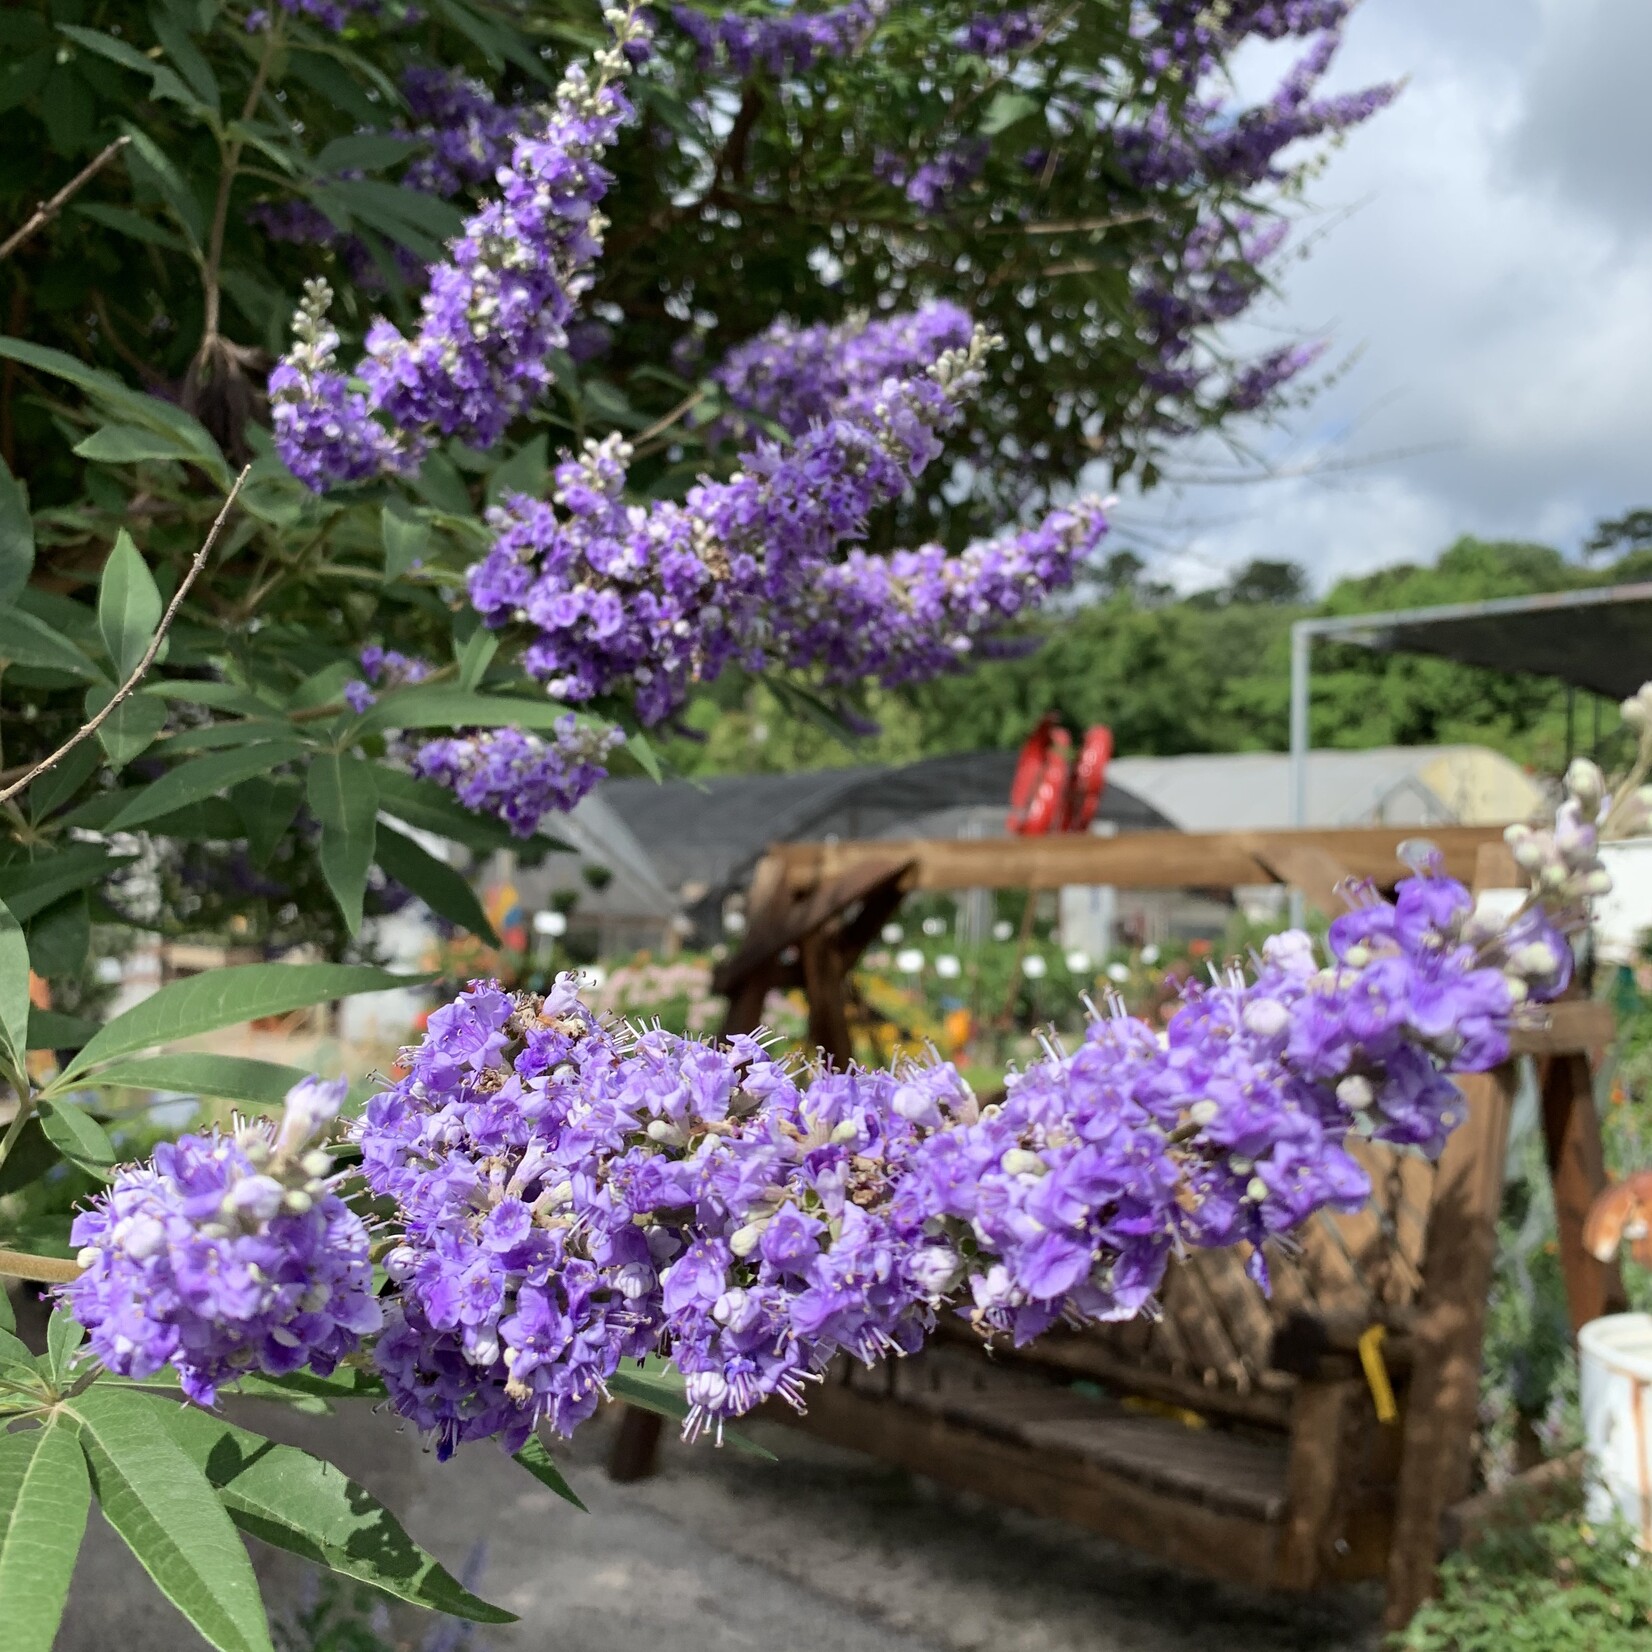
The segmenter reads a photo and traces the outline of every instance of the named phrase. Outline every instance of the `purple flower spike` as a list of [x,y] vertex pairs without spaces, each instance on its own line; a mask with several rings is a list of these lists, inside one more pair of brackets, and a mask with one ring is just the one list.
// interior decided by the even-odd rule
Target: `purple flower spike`
[[90,1331],[90,1348],[110,1371],[138,1379],[173,1364],[186,1394],[201,1405],[213,1405],[219,1386],[251,1371],[280,1376],[307,1367],[325,1376],[381,1324],[364,1225],[332,1189],[330,1155],[312,1144],[335,1118],[348,1084],[311,1079],[293,1089],[281,1120],[244,1123],[232,1134],[193,1135],[159,1146],[151,1162],[126,1169],[71,1228],[83,1273],[61,1292],[68,1310]]

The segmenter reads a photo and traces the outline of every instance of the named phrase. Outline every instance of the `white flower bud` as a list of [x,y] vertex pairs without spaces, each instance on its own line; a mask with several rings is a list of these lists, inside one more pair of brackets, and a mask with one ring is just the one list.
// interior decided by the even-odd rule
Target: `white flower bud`
[[1206,1098],[1195,1102],[1189,1109],[1189,1117],[1194,1124],[1202,1128],[1214,1122],[1220,1111],[1217,1102]]
[[1048,1167],[1037,1153],[1021,1148],[1012,1148],[1003,1154],[1000,1164],[1006,1174],[1040,1176],[1045,1174]]
[[1605,792],[1605,778],[1599,766],[1587,758],[1576,757],[1565,772],[1564,785],[1567,793],[1576,800],[1585,814],[1592,817],[1598,809]]
[[852,1119],[846,1119],[839,1122],[832,1131],[829,1140],[836,1145],[856,1140],[860,1132],[860,1125]]
[[1345,1077],[1336,1086],[1337,1097],[1346,1106],[1355,1111],[1363,1111],[1371,1106],[1375,1099],[1375,1090],[1369,1078],[1356,1074]]
[[647,1125],[645,1133],[651,1140],[666,1146],[680,1147],[686,1144],[686,1138],[681,1130],[669,1120],[662,1118],[656,1118]]
[[767,1224],[762,1222],[749,1222],[734,1232],[729,1241],[732,1252],[738,1257],[746,1257],[756,1250]]
[[1285,1006],[1275,999],[1261,998],[1248,1003],[1243,1012],[1243,1022],[1247,1030],[1261,1037],[1272,1038],[1284,1031],[1289,1022],[1289,1013]]
[[1259,1177],[1252,1177],[1247,1183],[1245,1195],[1250,1202],[1260,1203],[1266,1199],[1269,1191],[1265,1182]]

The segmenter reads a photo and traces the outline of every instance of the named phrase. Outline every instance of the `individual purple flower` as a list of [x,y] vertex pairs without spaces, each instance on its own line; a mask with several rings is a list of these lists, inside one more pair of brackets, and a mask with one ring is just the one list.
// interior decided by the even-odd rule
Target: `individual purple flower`
[[213,1405],[219,1386],[251,1371],[279,1377],[306,1367],[325,1375],[381,1325],[363,1224],[334,1191],[331,1156],[314,1143],[335,1118],[348,1084],[310,1079],[291,1090],[281,1120],[244,1123],[232,1134],[191,1135],[158,1146],[151,1161],[124,1170],[71,1227],[83,1273],[61,1292],[68,1310],[90,1332],[90,1347],[107,1370],[142,1379],[171,1363],[185,1393],[199,1404]]
[[688,5],[674,5],[670,14],[677,27],[695,43],[702,69],[725,65],[744,78],[761,69],[777,79],[805,72],[820,58],[841,58],[858,49],[885,9],[886,0],[850,0],[846,3],[811,12],[795,6],[777,15],[752,17],[730,12],[716,19]]

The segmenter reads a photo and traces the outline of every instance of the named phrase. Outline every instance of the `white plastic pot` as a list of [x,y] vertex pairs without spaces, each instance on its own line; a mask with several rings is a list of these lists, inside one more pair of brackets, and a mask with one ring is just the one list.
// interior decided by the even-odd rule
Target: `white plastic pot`
[[1579,1333],[1581,1403],[1586,1447],[1592,1466],[1587,1505],[1588,1518],[1601,1522],[1618,1510],[1640,1535],[1641,1547],[1652,1550],[1652,1314],[1630,1313],[1602,1317],[1585,1325]]

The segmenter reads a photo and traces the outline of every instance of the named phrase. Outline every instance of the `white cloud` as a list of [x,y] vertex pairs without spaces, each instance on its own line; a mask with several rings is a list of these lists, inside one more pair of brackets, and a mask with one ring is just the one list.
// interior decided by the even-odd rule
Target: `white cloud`
[[[1652,500],[1652,238],[1652,201],[1642,177],[1652,105],[1630,87],[1652,53],[1652,8],[1637,0],[1370,0],[1351,24],[1334,83],[1345,88],[1408,75],[1404,96],[1349,139],[1312,186],[1306,233],[1327,226],[1310,256],[1284,271],[1282,299],[1260,320],[1257,336],[1327,331],[1350,367],[1324,394],[1277,429],[1252,432],[1249,443],[1287,474],[1278,482],[1168,488],[1120,510],[1121,537],[1136,537],[1180,583],[1208,583],[1213,572],[1260,554],[1302,561],[1318,582],[1392,561],[1427,561],[1461,532],[1575,545],[1595,519]],[[1201,452],[1182,468],[1232,470],[1231,460]]]

